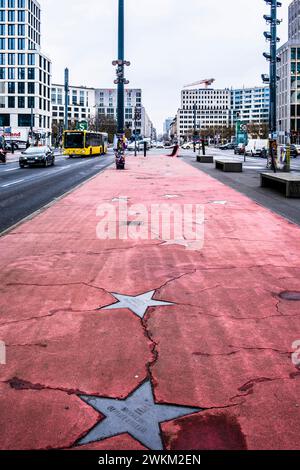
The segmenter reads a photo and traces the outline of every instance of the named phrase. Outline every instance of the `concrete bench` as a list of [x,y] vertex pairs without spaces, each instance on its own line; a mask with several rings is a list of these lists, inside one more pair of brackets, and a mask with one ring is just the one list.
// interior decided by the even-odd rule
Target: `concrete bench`
[[261,187],[268,187],[277,190],[282,193],[288,198],[300,198],[300,174],[286,173],[261,173]]
[[217,159],[219,160],[215,160],[215,168],[221,170],[225,172],[235,172],[240,173],[238,172],[243,172],[243,164],[241,161],[231,160],[223,160]]
[[214,157],[211,155],[199,156],[198,154],[197,158],[197,162],[204,163],[214,163]]

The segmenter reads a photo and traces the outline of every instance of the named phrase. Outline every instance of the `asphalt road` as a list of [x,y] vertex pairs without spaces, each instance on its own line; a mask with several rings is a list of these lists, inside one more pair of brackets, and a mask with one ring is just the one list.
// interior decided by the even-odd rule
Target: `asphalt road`
[[0,233],[9,228],[24,218],[30,215],[44,206],[91,177],[102,171],[115,160],[111,151],[105,156],[83,159],[70,159],[63,156],[56,156],[56,163],[54,167],[42,168],[39,167],[20,169],[17,162],[4,165],[0,165]]
[[[251,157],[246,157],[246,161],[243,165],[243,173],[225,173],[219,170],[216,170],[214,164],[205,164],[196,162],[194,151],[181,150],[181,156],[186,162],[199,169],[205,172],[216,179],[251,198],[251,199],[282,216],[294,223],[300,225],[300,199],[296,199],[286,198],[281,194],[274,190],[260,187],[260,173],[266,172],[266,160],[261,158]],[[235,155],[230,151],[222,151],[218,149],[212,148],[207,150],[207,154],[212,154],[217,157],[227,158],[243,161],[244,157]],[[300,173],[300,157],[291,160],[291,171]]]

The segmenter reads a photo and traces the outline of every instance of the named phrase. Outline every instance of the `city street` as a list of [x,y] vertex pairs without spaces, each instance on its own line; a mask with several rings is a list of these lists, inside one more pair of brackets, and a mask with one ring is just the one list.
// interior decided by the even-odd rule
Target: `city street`
[[0,165],[0,209],[1,213],[0,224],[0,232],[10,227],[19,221],[33,213],[79,184],[100,172],[113,162],[113,155],[110,153],[105,156],[83,159],[70,159],[60,155],[56,157],[56,163],[54,167],[43,168],[37,167],[20,169],[17,162]]

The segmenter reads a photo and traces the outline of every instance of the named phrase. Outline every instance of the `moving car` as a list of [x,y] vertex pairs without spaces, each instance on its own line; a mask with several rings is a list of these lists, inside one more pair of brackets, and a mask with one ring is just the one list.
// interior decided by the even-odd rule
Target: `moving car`
[[49,147],[45,146],[39,147],[30,147],[25,151],[21,155],[19,159],[19,164],[20,168],[24,168],[26,166],[40,165],[46,167],[49,165],[53,166],[55,163],[55,158],[54,154]]

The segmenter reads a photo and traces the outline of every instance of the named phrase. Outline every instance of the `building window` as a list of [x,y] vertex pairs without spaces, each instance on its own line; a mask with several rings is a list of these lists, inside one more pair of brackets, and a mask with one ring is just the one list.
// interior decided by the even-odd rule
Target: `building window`
[[25,23],[25,10],[18,10],[18,23]]
[[5,48],[5,39],[4,38],[0,38],[0,50],[4,50]]
[[8,93],[11,94],[15,94],[15,82],[8,82]]
[[15,26],[13,23],[12,25],[8,25],[8,35],[11,36],[15,36]]
[[25,68],[18,68],[18,79],[21,80],[25,80]]
[[18,97],[18,108],[25,108],[25,97]]
[[4,53],[0,53],[0,65],[5,65],[5,54]]
[[28,65],[30,66],[35,65],[35,54],[28,54]]
[[35,108],[35,98],[33,97],[28,97],[28,108]]
[[8,13],[8,22],[13,23],[15,22],[15,11],[13,10],[9,10]]
[[9,127],[10,125],[10,115],[8,114],[0,114],[0,127]]
[[8,79],[10,80],[14,80],[15,78],[15,69],[13,68],[8,68]]
[[8,96],[8,108],[15,108],[15,97],[10,96],[9,98]]
[[18,93],[21,94],[25,94],[25,82],[18,82]]
[[28,82],[28,94],[35,94],[35,83],[31,82]]
[[18,65],[25,65],[25,54],[21,53],[19,53],[18,56]]
[[5,68],[1,67],[0,70],[0,79],[5,79]]
[[25,50],[25,39],[18,39],[18,50]]
[[19,24],[18,27],[18,36],[25,36],[25,25],[23,24]]
[[0,24],[0,36],[5,36],[5,24]]
[[10,50],[14,50],[15,48],[15,39],[13,38],[9,38],[8,41],[8,49]]
[[21,127],[31,127],[31,114],[19,114],[18,117],[18,126]]
[[34,80],[35,78],[35,69],[33,68],[28,68],[28,80]]
[[9,53],[8,56],[8,65],[15,65],[15,54]]

